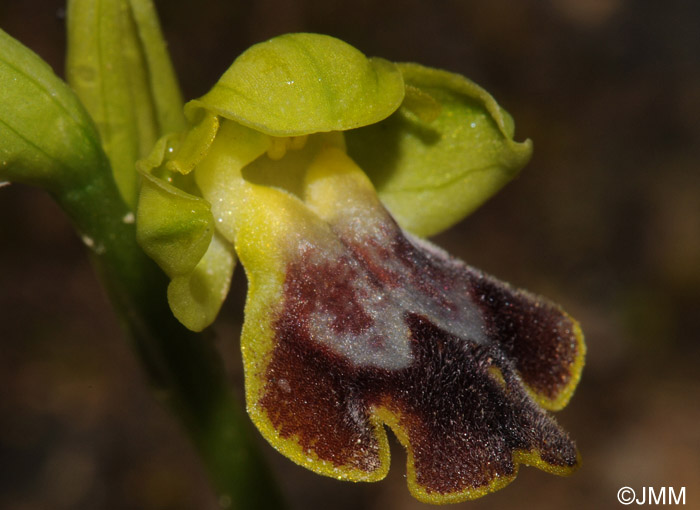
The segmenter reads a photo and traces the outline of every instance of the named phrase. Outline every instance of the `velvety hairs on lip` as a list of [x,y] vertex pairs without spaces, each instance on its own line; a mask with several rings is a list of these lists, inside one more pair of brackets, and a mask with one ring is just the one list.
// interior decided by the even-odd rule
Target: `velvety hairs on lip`
[[585,349],[579,324],[552,302],[505,284],[455,259],[424,239],[460,220],[512,178],[531,156],[531,142],[515,143],[513,120],[485,91],[462,76],[413,64],[395,64],[365,55],[335,38],[313,34],[290,34],[256,45],[239,57],[208,94],[185,105],[190,129],[161,138],[151,155],[139,164],[143,176],[137,221],[140,244],[172,278],[167,296],[175,316],[190,329],[201,330],[213,322],[225,297],[236,262],[240,259],[249,281],[242,340],[248,413],[264,437],[281,453],[313,471],[347,481],[381,480],[389,469],[388,425],[408,452],[408,485],[415,497],[426,502],[446,503],[479,497],[512,482],[521,463],[557,474],[569,474],[580,461],[575,445],[547,412],[566,406],[580,378]]

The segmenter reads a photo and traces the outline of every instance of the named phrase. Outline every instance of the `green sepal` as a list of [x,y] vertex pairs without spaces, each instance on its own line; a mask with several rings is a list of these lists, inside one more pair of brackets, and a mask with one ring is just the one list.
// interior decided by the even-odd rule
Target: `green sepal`
[[200,331],[211,324],[215,319],[228,292],[236,260],[233,246],[219,235],[215,233],[206,252],[193,270],[187,274],[173,278],[168,288],[168,301],[171,309],[176,318],[189,329],[195,331]]
[[[397,64],[403,75],[407,90],[407,99],[395,114],[382,122],[346,133],[348,152],[368,174],[383,202],[404,229],[420,236],[433,235],[455,224],[479,206],[516,175],[531,157],[532,145],[530,140],[520,143],[513,141],[514,127],[512,119],[486,91],[463,76],[414,64]],[[433,101],[439,105],[439,111],[432,105]]]
[[208,201],[185,192],[162,180],[144,172],[142,176],[142,183],[138,206],[137,239],[144,251],[172,278],[191,273],[208,250],[214,231],[214,222]]
[[99,136],[91,119],[73,92],[40,57],[0,29],[0,181],[12,181],[35,185],[55,193],[82,188],[91,182],[96,174],[107,169],[108,164],[99,144]]
[[399,107],[404,95],[403,78],[394,64],[379,58],[367,58],[361,52],[344,42],[329,36],[305,33],[283,35],[253,46],[238,57],[208,94],[186,105],[186,114],[197,108],[204,108],[224,117],[266,134],[276,136],[296,136],[320,132],[351,129],[377,122],[387,117]]
[[138,175],[134,168],[135,161],[146,156],[158,138],[169,132],[180,131],[185,128],[180,91],[161,33],[151,0],[71,0],[68,4],[67,17],[68,49],[66,63],[67,79],[97,124],[105,151],[111,163],[115,180],[124,199],[130,207],[135,207],[138,191]]
[[406,94],[403,102],[401,106],[415,115],[422,121],[426,123],[430,123],[437,119],[441,111],[441,106],[436,99],[426,92],[417,87],[406,84]]

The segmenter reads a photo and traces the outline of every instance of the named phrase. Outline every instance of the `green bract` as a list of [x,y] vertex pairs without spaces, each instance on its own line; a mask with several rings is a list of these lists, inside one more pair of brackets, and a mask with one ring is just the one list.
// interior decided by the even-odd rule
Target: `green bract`
[[92,121],[70,88],[56,76],[50,67],[34,53],[0,29],[0,180],[16,181],[36,185],[55,193],[84,186],[93,180],[98,169],[105,169],[104,155],[99,143],[99,137]]
[[153,145],[162,134],[183,129],[185,125],[181,108],[182,102],[176,78],[161,35],[153,5],[143,0],[72,0],[68,5],[67,17],[69,34],[66,70],[67,79],[97,124],[105,151],[109,157],[116,183],[123,198],[130,207],[135,207],[138,191],[138,175],[134,170],[134,161],[148,155]]

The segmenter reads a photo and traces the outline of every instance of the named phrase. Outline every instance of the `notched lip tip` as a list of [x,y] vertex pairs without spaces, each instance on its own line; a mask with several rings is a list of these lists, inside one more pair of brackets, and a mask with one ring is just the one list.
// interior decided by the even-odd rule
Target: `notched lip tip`
[[[503,489],[516,480],[522,466],[536,468],[548,474],[567,477],[575,473],[581,467],[582,459],[580,452],[576,449],[576,463],[570,466],[557,466],[544,461],[537,451],[525,452],[513,451],[514,467],[513,473],[494,477],[485,485],[452,492],[445,492],[431,491],[418,484],[415,478],[415,473],[409,468],[410,475],[408,483],[410,492],[414,498],[424,503],[436,505],[443,505],[459,503],[478,499]],[[536,462],[529,462],[525,459],[518,459],[518,454],[528,457],[537,456]]]

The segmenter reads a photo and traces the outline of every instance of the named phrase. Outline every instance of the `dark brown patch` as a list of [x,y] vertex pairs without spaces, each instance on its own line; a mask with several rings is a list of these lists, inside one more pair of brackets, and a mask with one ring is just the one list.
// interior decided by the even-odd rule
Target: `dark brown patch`
[[[267,371],[267,383],[260,403],[283,438],[296,437],[303,448],[338,466],[350,466],[369,472],[379,467],[378,447],[369,421],[373,408],[384,407],[397,414],[414,454],[417,482],[428,491],[445,494],[483,487],[496,477],[514,474],[513,452],[517,450],[539,452],[545,461],[555,466],[575,466],[577,458],[574,442],[528,396],[516,374],[516,369],[541,385],[557,380],[549,365],[560,363],[563,355],[555,347],[552,359],[522,362],[518,356],[539,358],[550,354],[550,350],[535,349],[535,336],[545,334],[549,326],[536,326],[543,319],[538,306],[527,303],[528,297],[479,279],[479,274],[465,266],[457,279],[453,261],[437,262],[434,255],[423,254],[409,242],[400,245],[402,264],[411,266],[418,292],[439,293],[443,286],[475,285],[477,295],[483,295],[490,304],[484,307],[492,340],[483,345],[447,333],[419,312],[404,310],[402,314],[411,334],[412,365],[397,371],[357,366],[310,337],[310,315],[317,306],[327,306],[337,315],[336,327],[345,331],[360,331],[369,317],[359,303],[356,289],[348,282],[362,271],[374,274],[374,283],[387,279],[385,274],[377,274],[373,264],[362,263],[368,255],[314,264],[298,259],[288,265],[281,313],[273,320],[277,340]],[[505,389],[488,371],[494,365],[503,375]],[[355,254],[371,248],[366,245],[352,249]],[[538,370],[550,374],[541,379]],[[424,268],[427,276],[415,275]],[[506,301],[518,304],[506,307]]]
[[280,338],[267,371],[267,382],[264,396],[260,402],[271,421],[282,437],[296,436],[300,445],[307,451],[312,451],[321,459],[329,461],[338,466],[349,466],[369,472],[379,467],[378,445],[371,433],[368,410],[362,404],[362,398],[356,394],[348,377],[352,370],[345,361],[312,341],[305,334],[303,325],[299,322],[283,320],[276,325]]
[[[418,483],[437,493],[448,493],[487,485],[496,476],[512,475],[514,471],[512,454],[515,450],[538,451],[551,465],[573,467],[578,460],[575,445],[550,417],[531,401],[519,383],[511,363],[497,345],[478,345],[447,335],[423,317],[412,315],[407,319],[417,340],[417,363],[393,390],[407,389],[410,396],[397,404],[405,418],[402,424],[414,446],[417,479]],[[488,372],[493,365],[500,370],[506,383],[506,391]]]
[[573,332],[573,323],[559,308],[548,302],[522,292],[516,291],[492,278],[485,277],[472,277],[473,293],[474,299],[483,308],[489,331],[489,336],[501,345],[507,356],[514,361],[516,368],[526,383],[537,393],[553,399],[569,384],[573,375],[572,368],[578,353],[578,345]]
[[371,326],[372,320],[359,302],[360,297],[352,286],[358,276],[357,269],[353,268],[347,257],[343,257],[336,264],[328,265],[308,265],[302,270],[293,271],[296,275],[293,279],[287,278],[287,284],[285,290],[286,301],[291,307],[290,314],[300,317],[306,317],[315,310],[322,309],[333,317],[332,326],[336,333],[346,332],[357,335]]
[[452,270],[439,260],[413,245],[403,234],[393,219],[389,217],[387,222],[380,230],[379,238],[368,237],[362,243],[350,242],[343,231],[335,231],[342,242],[373,278],[388,287],[402,286],[413,289],[427,296],[446,311],[457,312],[458,307],[447,295],[455,290],[467,292],[462,280],[454,275]]
[[348,247],[364,264],[381,259],[400,261],[403,271],[395,271],[391,282],[411,287],[429,297],[458,320],[459,306],[449,295],[455,293],[469,294],[474,302],[481,308],[483,317],[487,325],[489,337],[501,344],[506,354],[527,384],[537,393],[553,400],[569,385],[574,375],[573,366],[579,352],[579,346],[573,332],[573,322],[559,307],[537,296],[514,289],[508,285],[471,268],[464,263],[439,252],[431,253],[416,247],[403,235],[392,219],[387,225],[382,235],[386,241],[383,245],[372,239],[362,245],[347,243]]

